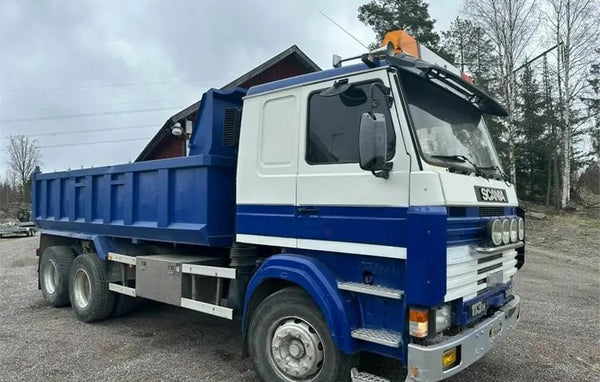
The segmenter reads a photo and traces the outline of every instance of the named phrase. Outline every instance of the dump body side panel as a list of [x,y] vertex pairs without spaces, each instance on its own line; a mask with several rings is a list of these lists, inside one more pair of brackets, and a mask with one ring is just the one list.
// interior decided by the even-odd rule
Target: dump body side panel
[[228,109],[235,108],[239,112],[245,91],[241,89],[227,91],[210,90],[203,96],[199,111],[199,117],[191,140],[192,156],[70,171],[34,174],[32,181],[33,216],[40,229],[103,236],[210,246],[230,246],[234,238],[235,194],[235,164],[237,153],[236,145],[228,144],[224,138],[224,118]]
[[[44,230],[63,231],[158,241],[217,246],[227,246],[233,238],[233,208],[234,202],[233,175],[234,159],[204,155],[152,161],[109,167],[36,175],[33,182],[33,212],[36,223]],[[215,214],[222,211],[215,217],[219,224],[209,224],[210,214]],[[213,188],[220,192],[208,192]]]

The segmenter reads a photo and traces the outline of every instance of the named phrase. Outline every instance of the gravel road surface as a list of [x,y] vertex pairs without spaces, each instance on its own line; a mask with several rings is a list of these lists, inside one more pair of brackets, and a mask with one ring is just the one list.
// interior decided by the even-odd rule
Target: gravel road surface
[[[70,308],[52,308],[45,305],[41,292],[37,289],[35,249],[39,240],[38,236],[31,238],[0,239],[0,381],[118,381],[258,381],[249,360],[240,358],[241,343],[238,323],[160,304],[149,304],[127,317],[91,324],[80,323],[74,317]],[[518,276],[515,291],[522,296],[521,322],[516,333],[466,371],[448,380],[452,382],[513,381],[600,381],[600,247],[591,259],[569,254],[568,246],[561,252],[530,247],[527,263]]]

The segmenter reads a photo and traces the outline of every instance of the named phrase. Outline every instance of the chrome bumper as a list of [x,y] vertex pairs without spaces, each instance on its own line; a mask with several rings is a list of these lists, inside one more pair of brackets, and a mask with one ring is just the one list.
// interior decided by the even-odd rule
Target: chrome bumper
[[[519,310],[520,298],[516,296],[491,317],[485,320],[478,325],[442,343],[429,346],[424,346],[413,344],[408,344],[408,361],[406,382],[431,382],[443,380],[463,370],[478,360],[504,338],[510,335],[515,330],[520,314]],[[445,371],[442,368],[442,355],[445,351],[460,346],[460,361],[458,365]]]

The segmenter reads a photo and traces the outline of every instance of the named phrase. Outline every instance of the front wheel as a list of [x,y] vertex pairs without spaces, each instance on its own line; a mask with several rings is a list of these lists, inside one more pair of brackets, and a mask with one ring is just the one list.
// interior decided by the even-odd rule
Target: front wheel
[[344,354],[338,350],[334,343],[322,314],[309,295],[302,288],[290,287],[279,291],[266,298],[253,314],[248,333],[249,339],[248,343],[250,355],[259,376],[265,381],[306,382],[345,381],[349,379],[351,369],[357,357]]

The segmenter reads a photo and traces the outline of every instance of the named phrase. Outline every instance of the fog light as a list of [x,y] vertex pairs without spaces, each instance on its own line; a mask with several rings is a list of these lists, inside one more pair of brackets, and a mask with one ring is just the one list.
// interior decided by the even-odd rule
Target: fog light
[[524,240],[525,228],[525,226],[524,219],[520,217],[517,219],[518,225],[518,236],[519,240]]
[[518,223],[517,219],[512,218],[510,222],[510,241],[513,242],[513,243],[518,241]]
[[409,334],[414,337],[421,338],[427,337],[428,333],[428,327],[429,315],[427,309],[421,309],[411,308],[409,312]]
[[498,219],[493,219],[488,222],[488,228],[487,226],[488,234],[488,235],[492,244],[498,246],[502,244],[502,238],[503,232],[502,221]]
[[505,244],[509,244],[510,242],[510,222],[508,219],[504,219],[502,222],[502,231],[503,229],[502,236],[502,243]]
[[442,368],[443,370],[447,370],[453,367],[458,363],[457,349],[456,347],[445,351],[442,355]]

